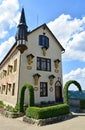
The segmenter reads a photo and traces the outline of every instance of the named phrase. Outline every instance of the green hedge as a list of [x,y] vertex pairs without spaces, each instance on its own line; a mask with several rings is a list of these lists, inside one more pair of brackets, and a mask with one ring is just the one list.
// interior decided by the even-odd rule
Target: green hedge
[[48,107],[41,108],[37,107],[28,107],[26,111],[26,116],[36,119],[47,119],[45,118],[55,117],[61,115],[68,114],[69,112],[69,106],[66,104],[59,104],[61,105],[57,105]]
[[34,91],[33,86],[27,83],[22,87],[21,91],[20,100],[20,112],[24,112],[24,106],[23,108],[24,104],[24,99],[25,95],[25,91],[27,88],[29,92],[28,99],[28,106],[34,106]]
[[80,102],[80,109],[85,109],[85,99],[81,99]]
[[64,86],[64,103],[67,103],[68,105],[68,89],[71,84],[73,84],[80,90],[78,91],[82,91],[81,85],[76,81],[74,80],[70,80],[66,82]]

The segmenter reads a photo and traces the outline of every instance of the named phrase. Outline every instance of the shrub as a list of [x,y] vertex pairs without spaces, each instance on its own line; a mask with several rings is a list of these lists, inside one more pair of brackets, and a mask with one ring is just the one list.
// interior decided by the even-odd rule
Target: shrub
[[85,109],[85,99],[81,99],[80,102],[80,109]]
[[0,107],[4,107],[4,105],[3,101],[0,101]]
[[13,108],[13,112],[17,113],[18,112],[20,111],[20,105],[19,104],[15,104],[17,105]]
[[13,107],[9,105],[7,105],[6,108],[7,111],[12,112],[13,112]]
[[44,119],[52,117],[57,117],[55,116],[63,115],[69,113],[69,106],[66,104],[59,104],[61,105],[57,105],[48,107],[41,108],[37,107],[28,107],[26,111],[26,116],[37,119]]
[[17,103],[15,107],[8,105],[6,106],[6,110],[10,112],[18,113],[20,110],[20,105],[18,104]]

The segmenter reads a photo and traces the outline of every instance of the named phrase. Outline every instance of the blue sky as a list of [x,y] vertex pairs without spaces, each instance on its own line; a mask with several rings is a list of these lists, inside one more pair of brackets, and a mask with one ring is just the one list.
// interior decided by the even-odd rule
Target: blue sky
[[[72,79],[77,80],[81,85],[84,90],[85,88],[85,0],[49,0],[51,1],[45,0],[0,0],[0,47],[0,62],[14,43],[15,38],[14,38],[16,33],[17,27],[18,21],[19,23],[20,13],[23,6],[25,10],[26,19],[28,27],[28,30],[32,30],[38,26],[44,23],[46,23],[48,26],[65,49],[65,53],[62,55],[63,65],[62,63],[63,69],[63,79],[64,83],[69,80]],[[73,89],[75,89],[74,85],[70,87]]]

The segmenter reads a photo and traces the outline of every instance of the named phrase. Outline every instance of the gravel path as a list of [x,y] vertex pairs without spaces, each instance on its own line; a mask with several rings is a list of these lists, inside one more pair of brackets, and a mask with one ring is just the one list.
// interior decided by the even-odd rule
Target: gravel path
[[4,117],[1,115],[0,116],[0,130],[85,130],[85,116],[77,116],[73,118],[72,119],[57,123],[49,125],[43,126],[38,126],[30,125],[22,121],[22,118],[13,119]]

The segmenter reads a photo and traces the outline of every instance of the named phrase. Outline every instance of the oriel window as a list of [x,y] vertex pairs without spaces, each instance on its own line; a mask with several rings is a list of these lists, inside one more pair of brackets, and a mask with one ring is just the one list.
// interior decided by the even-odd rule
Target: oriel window
[[39,35],[39,45],[47,48],[49,47],[49,38],[47,36],[43,35]]

